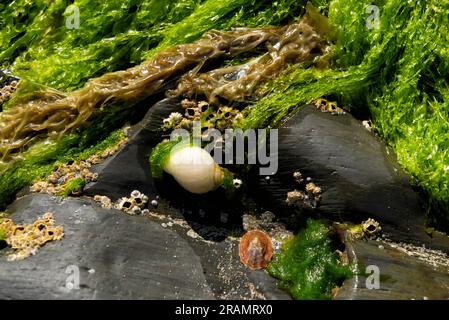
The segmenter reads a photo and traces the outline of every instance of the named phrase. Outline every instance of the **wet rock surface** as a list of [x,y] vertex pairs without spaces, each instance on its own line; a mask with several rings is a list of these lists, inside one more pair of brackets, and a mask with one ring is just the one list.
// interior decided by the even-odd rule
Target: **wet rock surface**
[[[383,241],[358,241],[347,246],[350,260],[357,267],[358,275],[346,281],[335,299],[343,300],[347,299],[366,300],[409,300],[413,299],[420,300],[434,299],[445,300],[449,299],[449,266],[442,264],[433,265],[428,262],[434,259],[435,253],[429,252],[425,254],[427,261],[419,258],[416,252],[399,248],[395,245],[390,244]],[[374,270],[378,270],[379,287],[375,287],[375,276]],[[421,247],[420,253],[429,251]]]
[[[48,243],[33,256],[21,261],[7,261],[8,248],[0,251],[0,296],[5,299],[270,299],[289,299],[288,295],[277,288],[275,280],[262,271],[254,275],[241,265],[238,256],[238,238],[232,238],[219,242],[204,241],[184,220],[156,214],[152,216],[131,216],[116,210],[102,209],[89,198],[70,198],[66,199],[42,194],[24,196],[8,208],[13,220],[19,222],[30,222],[46,212],[53,212],[57,224],[64,227],[65,236],[61,241]],[[71,289],[70,285],[75,283],[73,270],[79,270],[79,289]],[[208,231],[220,234],[220,229]]]
[[202,225],[218,227],[224,230],[241,229],[242,206],[238,201],[234,202],[227,200],[223,191],[218,190],[212,193],[204,195],[196,195],[185,191],[170,175],[165,175],[163,180],[155,180],[150,176],[149,156],[153,147],[162,141],[160,129],[163,119],[167,118],[171,113],[181,109],[180,101],[176,99],[166,99],[152,106],[142,121],[131,129],[130,140],[123,150],[94,170],[100,173],[98,181],[87,186],[84,193],[89,196],[102,195],[109,196],[113,201],[126,196],[133,190],[138,190],[148,196],[150,202],[155,200],[158,204],[150,209],[156,212],[178,216],[192,222],[192,227],[207,240],[224,240],[228,232],[220,233],[208,232],[208,229],[201,228]]
[[[395,240],[431,244],[445,252],[449,246],[444,236],[431,238],[423,233],[424,217],[419,198],[410,187],[406,177],[382,144],[357,121],[349,115],[335,116],[317,111],[314,106],[303,109],[285,123],[280,132],[279,159],[279,173],[267,180],[262,176],[260,183],[248,186],[253,190],[255,203],[247,202],[244,206],[227,200],[221,191],[201,196],[189,194],[167,175],[163,181],[154,181],[150,175],[148,157],[153,147],[162,140],[159,129],[163,119],[180,108],[179,100],[165,99],[152,107],[141,122],[132,127],[128,144],[116,154],[91,170],[99,174],[98,180],[88,185],[82,198],[65,199],[39,194],[28,195],[16,201],[9,209],[15,222],[28,222],[48,211],[54,212],[57,225],[63,225],[66,234],[62,241],[47,244],[34,256],[19,262],[6,262],[5,249],[0,251],[0,295],[6,298],[105,299],[290,299],[289,295],[277,287],[276,281],[265,272],[249,270],[239,262],[239,238],[247,229],[249,215],[242,216],[246,212],[262,213],[270,207],[279,219],[286,215],[300,220],[307,214],[316,217],[359,223],[368,218],[374,218],[380,222],[385,233]],[[396,279],[381,283],[381,290],[363,290],[364,278],[359,276],[347,281],[338,294],[337,299],[407,299],[424,297],[442,299],[446,298],[447,288],[437,283],[448,283],[447,270],[437,269],[425,262],[384,245],[385,249],[380,250],[376,241],[355,243],[347,248],[352,252],[351,259],[361,265],[378,264],[384,279]],[[285,204],[286,194],[296,188],[292,173],[300,169],[304,179],[310,177],[322,190],[322,201],[317,209],[295,210]],[[138,190],[149,197],[148,214],[137,216],[114,210],[103,209],[91,199],[96,195],[106,196],[115,201],[130,194],[134,190]],[[68,266],[78,266],[80,271],[80,290],[68,290],[66,286]],[[298,231],[292,223],[292,232]]]
[[[369,218],[377,220],[381,225],[384,232],[396,240],[422,244],[449,252],[449,242],[447,237],[429,237],[425,232],[425,211],[418,193],[412,189],[406,176],[395,159],[394,153],[385,146],[375,135],[370,132],[357,120],[349,114],[335,115],[317,110],[315,106],[307,106],[296,113],[283,124],[279,130],[279,147],[278,151],[279,171],[268,182],[262,177],[254,190],[260,195],[259,199],[276,208],[277,213],[283,212],[289,216],[294,209],[300,217],[302,212],[337,221],[347,221],[358,224]],[[314,209],[299,209],[286,204],[287,194],[299,187],[293,178],[294,171],[300,171],[304,180],[310,178],[322,191],[320,204]]]
[[[14,222],[32,222],[38,216],[46,212],[53,212],[57,224],[64,227],[65,236],[61,241],[48,243],[38,251],[36,255],[22,261],[7,262],[4,249],[0,256],[0,296],[5,299],[178,299],[182,298],[197,299],[212,299],[214,296],[206,281],[199,258],[185,241],[174,232],[166,229],[142,217],[131,217],[114,210],[103,210],[87,199],[62,199],[40,194],[23,197],[9,208]],[[79,289],[70,289],[70,283],[76,285],[74,270],[79,270]]]
[[[318,111],[312,106],[304,109],[287,121],[280,130],[279,157],[279,173],[268,181],[262,177],[260,184],[253,189],[257,192],[262,191],[263,196],[255,196],[255,200],[273,207],[276,214],[282,214],[282,207],[291,215],[292,207],[286,207],[284,202],[288,188],[296,188],[292,175],[293,171],[300,170],[304,179],[311,177],[323,190],[323,198],[318,209],[307,212],[315,216],[358,223],[369,218],[379,219],[384,232],[400,240],[431,243],[436,247],[444,250],[449,248],[444,236],[431,238],[424,234],[424,217],[420,197],[413,191],[391,152],[371,133],[350,115],[335,116]],[[91,195],[102,193],[115,199],[125,195],[135,188],[147,193],[150,198],[158,199],[158,207],[151,209],[160,216],[166,215],[185,222],[189,237],[194,237],[192,246],[206,262],[202,263],[212,288],[218,298],[237,297],[239,290],[232,289],[236,279],[247,281],[246,289],[250,289],[252,298],[264,297],[269,299],[286,298],[290,297],[278,289],[274,280],[268,281],[266,272],[245,270],[237,260],[239,243],[229,241],[229,237],[242,236],[242,209],[223,202],[224,196],[218,192],[208,196],[193,196],[187,193],[168,177],[167,182],[163,184],[150,178],[147,159],[152,147],[161,141],[158,131],[161,122],[172,112],[179,111],[179,100],[166,99],[151,108],[144,120],[136,127],[129,145],[102,169],[98,182],[88,187],[87,193]],[[375,246],[371,254],[382,262],[382,268],[388,268],[402,276],[402,281],[415,281],[406,270],[416,267],[420,270],[432,267],[412,257],[408,257],[410,265],[403,265],[400,255],[385,256],[389,251],[381,251]],[[401,286],[397,285],[381,292],[385,298],[408,299],[408,295],[402,295]],[[356,298],[360,294],[352,291],[353,283],[347,282],[341,291],[340,298]],[[424,294],[419,285],[414,287],[408,286],[410,293],[417,297]],[[367,251],[362,242],[357,249],[362,257]],[[443,270],[428,273],[440,277],[446,277]],[[439,298],[445,295],[441,286]],[[122,183],[124,179],[129,179],[128,183]],[[373,299],[377,293],[371,291]],[[352,295],[348,295],[348,288]]]

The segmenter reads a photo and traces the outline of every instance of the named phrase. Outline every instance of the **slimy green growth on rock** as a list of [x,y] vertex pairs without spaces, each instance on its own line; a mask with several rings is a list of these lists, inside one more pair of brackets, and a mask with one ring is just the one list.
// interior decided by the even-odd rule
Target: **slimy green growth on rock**
[[157,179],[161,179],[163,175],[165,165],[166,165],[170,156],[171,151],[181,142],[178,141],[167,141],[159,144],[154,148],[149,158],[150,167],[151,169],[151,176]]
[[0,228],[0,242],[5,240],[6,238],[6,234],[5,230],[4,230]]
[[74,160],[85,160],[91,156],[99,153],[117,144],[126,136],[121,128],[112,132],[108,135],[100,142],[96,143],[99,134],[92,130],[87,130],[80,135],[74,134],[68,135],[58,142],[44,148],[37,146],[36,150],[28,155],[25,159],[14,164],[13,166],[2,173],[0,179],[0,208],[4,208],[13,201],[16,193],[26,186],[31,184],[38,179],[42,179],[50,174],[58,164],[65,163]]
[[85,179],[81,178],[76,178],[69,181],[61,194],[65,197],[72,195],[80,194],[83,190],[87,183]]
[[294,238],[283,245],[281,252],[275,255],[267,270],[271,275],[280,280],[281,287],[289,291],[293,298],[302,300],[313,299],[331,299],[332,289],[341,285],[344,280],[353,275],[348,266],[341,265],[336,254],[332,249],[329,237],[329,229],[324,223],[314,220],[308,220],[307,227]]

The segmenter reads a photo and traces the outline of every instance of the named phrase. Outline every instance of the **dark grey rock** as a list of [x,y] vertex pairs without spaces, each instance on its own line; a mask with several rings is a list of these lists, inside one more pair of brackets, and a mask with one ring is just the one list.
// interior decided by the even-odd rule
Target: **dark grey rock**
[[[421,300],[425,299],[434,300],[445,300],[449,299],[449,270],[441,266],[436,267],[398,250],[384,243],[375,241],[356,241],[354,244],[348,243],[347,246],[350,260],[355,265],[358,270],[358,275],[346,281],[336,297],[339,300],[408,300],[412,299]],[[367,266],[376,266],[380,272],[379,277],[380,288],[376,289],[370,289],[367,283],[367,278],[373,275],[373,271],[366,272]],[[372,285],[371,277],[368,281]],[[382,244],[382,250],[378,247]]]
[[[262,297],[269,299],[290,299],[286,293],[277,288],[276,281],[264,272],[253,272],[240,263],[238,252],[238,241],[230,240],[215,242],[192,238],[187,235],[189,228],[174,224],[170,227],[165,226],[167,222],[175,220],[162,220],[139,216],[131,216],[116,210],[100,209],[97,204],[86,198],[70,198],[66,199],[40,194],[33,194],[21,198],[8,208],[15,223],[31,223],[46,212],[54,212],[56,224],[64,227],[65,237],[60,241],[47,243],[36,254],[22,261],[7,261],[8,248],[0,251],[0,296],[5,299],[221,299],[258,299]],[[80,273],[80,288],[69,290],[66,285],[74,271],[70,268],[77,268]],[[203,229],[203,233],[227,234],[228,230],[191,224],[198,230]]]
[[286,121],[279,130],[279,171],[268,182],[261,176],[258,183],[253,189],[258,200],[272,207],[274,212],[291,214],[293,208],[286,205],[287,192],[299,188],[292,175],[295,171],[300,170],[304,178],[311,177],[313,182],[322,188],[322,201],[316,210],[296,210],[299,216],[311,215],[337,221],[359,223],[369,218],[377,220],[388,235],[398,241],[420,243],[449,252],[449,242],[447,237],[431,238],[426,234],[424,228],[426,220],[422,202],[418,194],[411,188],[407,176],[399,166],[392,151],[387,148],[379,139],[363,127],[361,123],[349,114],[337,116],[321,112],[313,106],[306,106]]
[[[0,296],[5,299],[214,299],[213,295],[207,284],[199,258],[186,242],[174,232],[163,228],[159,225],[142,217],[132,217],[113,210],[100,209],[89,200],[83,199],[61,199],[40,194],[27,196],[15,202],[8,210],[13,213],[12,219],[17,223],[23,222],[30,223],[46,212],[54,212],[56,224],[64,227],[65,235],[62,241],[50,242],[40,249],[37,254],[22,261],[8,262],[4,255],[0,256]],[[80,269],[80,289],[67,290],[66,283],[71,272],[70,265]]]

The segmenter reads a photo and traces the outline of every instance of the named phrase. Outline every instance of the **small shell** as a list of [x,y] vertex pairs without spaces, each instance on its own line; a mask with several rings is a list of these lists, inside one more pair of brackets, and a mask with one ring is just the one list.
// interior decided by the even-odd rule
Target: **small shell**
[[125,197],[124,197],[120,199],[116,207],[117,207],[117,209],[121,210],[128,213],[129,212],[130,212],[134,205],[133,204],[132,200],[129,199]]
[[265,233],[259,230],[253,230],[248,232],[241,238],[240,243],[240,261],[252,270],[257,270],[266,268],[271,260],[273,255],[273,248],[271,238]]
[[134,205],[140,207],[138,208],[143,208],[146,204],[148,201],[148,197],[142,193],[136,190],[131,193],[131,197],[129,199],[133,204]]

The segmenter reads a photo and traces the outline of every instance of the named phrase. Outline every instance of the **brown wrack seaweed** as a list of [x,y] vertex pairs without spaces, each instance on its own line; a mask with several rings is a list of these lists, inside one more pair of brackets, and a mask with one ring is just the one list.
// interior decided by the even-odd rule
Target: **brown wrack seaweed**
[[230,101],[243,102],[255,94],[259,85],[277,76],[290,64],[297,64],[311,61],[327,52],[329,48],[327,41],[310,25],[307,17],[303,21],[285,27],[262,30],[238,29],[234,32],[239,32],[243,35],[232,42],[230,51],[233,55],[253,49],[264,43],[268,52],[244,64],[222,68],[203,73],[199,73],[197,69],[193,69],[181,78],[177,89],[171,94],[178,95],[186,95],[190,97],[205,96],[211,104],[220,104],[220,99]]
[[[65,94],[48,88],[38,93],[34,92],[31,99],[27,99],[0,113],[0,162],[10,163],[19,157],[20,153],[29,148],[34,142],[47,139],[57,139],[66,133],[83,126],[102,108],[115,103],[135,103],[163,90],[165,84],[179,74],[191,70],[180,79],[178,86],[171,94],[195,97],[202,94],[210,103],[219,104],[219,96],[229,101],[242,101],[254,95],[258,86],[262,83],[276,76],[290,64],[309,61],[313,62],[315,58],[328,52],[329,46],[325,35],[320,35],[319,28],[315,28],[313,18],[307,14],[301,22],[283,27],[258,29],[237,28],[228,32],[212,31],[207,33],[195,43],[176,46],[156,54],[153,58],[138,66],[122,71],[106,74],[98,78],[90,80],[85,87],[70,94]],[[243,53],[261,49],[264,44],[266,53],[246,64],[200,73],[208,61],[226,57],[231,58]]]

